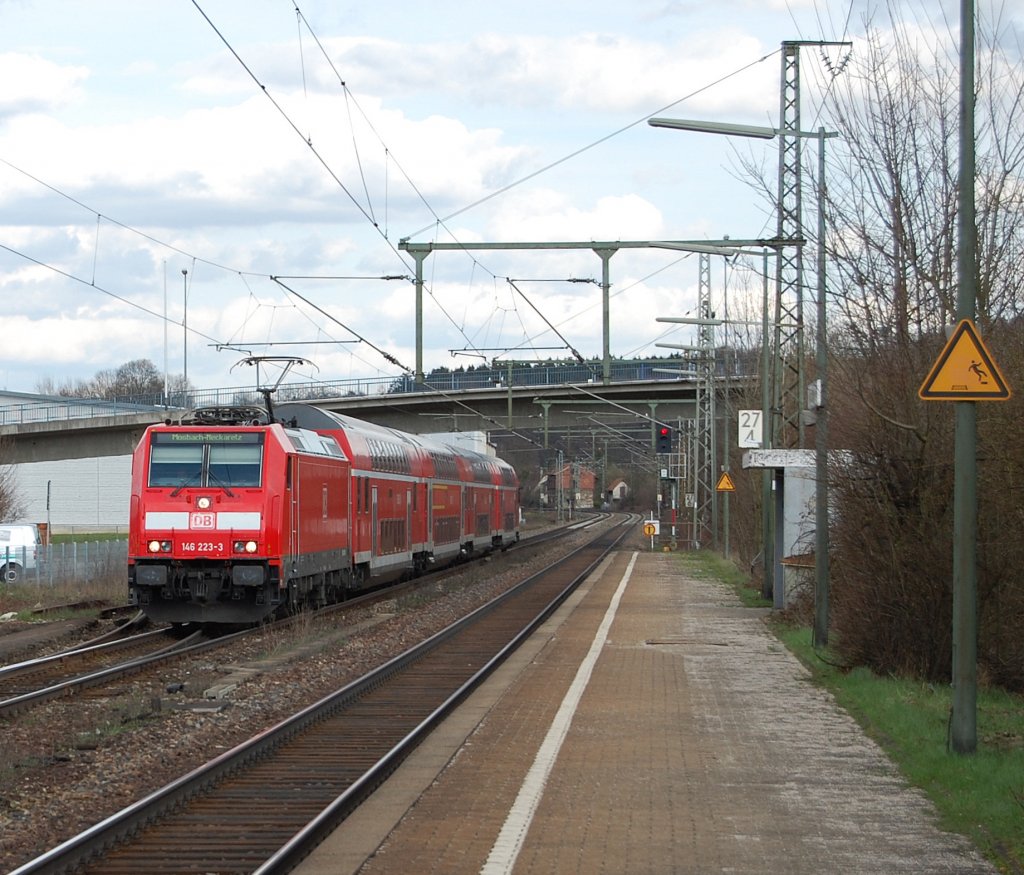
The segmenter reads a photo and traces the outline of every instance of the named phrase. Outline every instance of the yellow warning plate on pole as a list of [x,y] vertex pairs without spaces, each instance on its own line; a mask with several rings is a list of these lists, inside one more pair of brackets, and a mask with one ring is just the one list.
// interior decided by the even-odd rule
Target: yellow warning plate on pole
[[1011,396],[1011,391],[980,337],[972,320],[963,318],[959,323],[919,389],[919,397],[924,400],[968,401],[1005,400]]
[[716,491],[723,492],[735,492],[735,486],[728,472],[723,472],[720,477],[716,486]]

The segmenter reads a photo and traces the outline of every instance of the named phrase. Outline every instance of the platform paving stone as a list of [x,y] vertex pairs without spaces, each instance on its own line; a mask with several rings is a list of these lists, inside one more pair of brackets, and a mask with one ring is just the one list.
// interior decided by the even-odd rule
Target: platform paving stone
[[[674,554],[641,553],[510,872],[519,875],[713,873],[782,873],[786,875],[932,873],[978,875],[996,872],[963,837],[941,831],[929,800],[906,783],[885,755],[768,631],[763,611],[744,608],[720,582],[692,577]],[[592,642],[625,571],[630,553],[616,553],[505,672],[503,680],[474,695],[439,750],[429,741],[412,758],[406,778],[399,772],[354,820],[337,831],[299,871],[305,873],[481,873],[523,781]]]

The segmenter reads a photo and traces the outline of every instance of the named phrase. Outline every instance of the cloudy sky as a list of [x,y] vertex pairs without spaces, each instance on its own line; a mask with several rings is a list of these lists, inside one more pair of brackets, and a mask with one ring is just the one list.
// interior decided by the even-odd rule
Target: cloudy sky
[[[414,365],[414,261],[398,246],[401,239],[446,242],[753,239],[772,234],[772,215],[738,167],[740,157],[775,171],[774,145],[647,127],[646,117],[660,115],[771,125],[777,123],[782,40],[856,40],[873,5],[856,0],[664,0],[355,2],[312,0],[0,0],[0,388],[32,393],[43,379],[75,381],[139,357],[179,375],[201,388],[250,384],[254,373],[235,364],[248,353],[302,357],[316,364],[299,373],[324,380],[393,376]],[[425,259],[425,367],[462,367],[488,360],[601,355],[601,301],[597,284],[602,264],[587,249],[576,252],[443,251]],[[611,352],[620,356],[666,354],[653,343],[688,341],[655,319],[692,312],[697,280],[697,257],[663,250],[624,250],[611,259]],[[814,126],[816,101],[844,50],[807,48],[801,58],[804,127]],[[751,264],[712,265],[713,285],[741,290],[755,280]],[[906,3],[910,16],[939,15],[938,3]]]

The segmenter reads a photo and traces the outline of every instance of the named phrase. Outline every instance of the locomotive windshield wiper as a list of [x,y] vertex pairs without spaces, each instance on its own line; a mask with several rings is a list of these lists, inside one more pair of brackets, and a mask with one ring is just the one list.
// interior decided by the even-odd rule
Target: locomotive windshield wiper
[[207,473],[209,482],[221,486],[229,497],[235,497],[228,484],[215,474],[211,469]]
[[170,497],[175,497],[185,488],[191,484],[200,477],[202,471],[196,471],[186,479],[170,493]]

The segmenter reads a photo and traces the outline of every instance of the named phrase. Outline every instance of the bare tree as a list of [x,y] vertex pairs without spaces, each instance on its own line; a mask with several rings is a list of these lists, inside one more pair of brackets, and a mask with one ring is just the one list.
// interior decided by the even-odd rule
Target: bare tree
[[147,359],[136,359],[122,365],[115,370],[112,390],[115,397],[136,401],[158,398],[163,394],[163,377],[152,362]]
[[[58,383],[51,378],[45,378],[37,383],[36,390],[42,394],[51,394],[63,397],[94,398],[149,404],[159,404],[163,398],[165,390],[163,376],[150,359],[137,359],[124,363],[116,368],[100,370],[91,379],[74,381],[66,379]],[[188,406],[188,400],[194,393],[194,387],[180,374],[168,376],[167,392],[176,406]]]
[[[863,54],[854,59],[847,74],[836,81],[827,108],[841,136],[831,158],[829,261],[830,277],[830,320],[846,341],[863,353],[894,343],[902,348],[939,331],[949,322],[955,300],[959,97],[956,68],[938,47],[926,52],[919,41],[897,29],[886,33],[869,28]],[[1024,247],[1019,179],[1024,171],[1021,102],[1024,97],[1024,75],[997,50],[998,37],[989,24],[987,50],[979,53],[977,172],[979,247],[979,319],[1004,319],[1021,311],[1020,255]]]
[[[849,451],[830,473],[836,518],[831,539],[835,550],[833,620],[847,660],[888,672],[908,672],[935,679],[948,678],[951,652],[952,411],[947,405],[921,402],[916,391],[941,349],[956,303],[958,113],[957,68],[938,40],[930,47],[893,24],[887,29],[869,27],[864,49],[833,89],[826,107],[830,125],[842,133],[829,164],[828,234],[831,445]],[[1001,23],[996,19],[979,28],[984,44],[978,55],[977,219],[979,235],[977,320],[993,351],[1007,363],[1019,360],[1024,228],[1019,179],[1024,175],[1024,71],[1000,50]],[[1009,583],[1024,560],[1021,540],[998,523],[1016,516],[1016,498],[998,486],[1024,477],[1024,456],[1007,437],[1022,413],[1018,399],[989,406],[979,415],[979,444],[981,493],[979,601],[981,624],[979,659],[992,679],[1013,688],[1024,688],[1024,669],[1013,667],[1023,648],[1015,642],[1024,623],[1024,600]]]
[[23,499],[17,487],[14,469],[9,463],[11,456],[10,441],[5,438],[0,438],[0,521],[7,522],[15,521],[22,517],[25,511]]
[[[866,664],[879,671],[948,679],[951,657],[953,418],[950,405],[922,402],[916,392],[945,343],[945,330],[956,313],[959,125],[958,60],[950,34],[929,38],[916,22],[909,28],[883,3],[884,22],[865,22],[865,34],[844,73],[832,81],[819,112],[820,124],[841,134],[829,143],[826,240],[810,243],[827,247],[830,447],[840,450],[830,461],[833,627],[841,654],[852,664]],[[997,3],[979,9],[976,93],[976,188],[978,240],[977,324],[1005,374],[1021,372],[1024,295],[1024,67],[1012,26]],[[979,662],[986,677],[1013,689],[1024,690],[1024,593],[1018,582],[1024,547],[1012,523],[1021,515],[1016,490],[1024,481],[1024,454],[1013,434],[1024,412],[1017,396],[1006,403],[979,405]],[[770,203],[775,181],[765,167],[746,162],[755,190]]]

